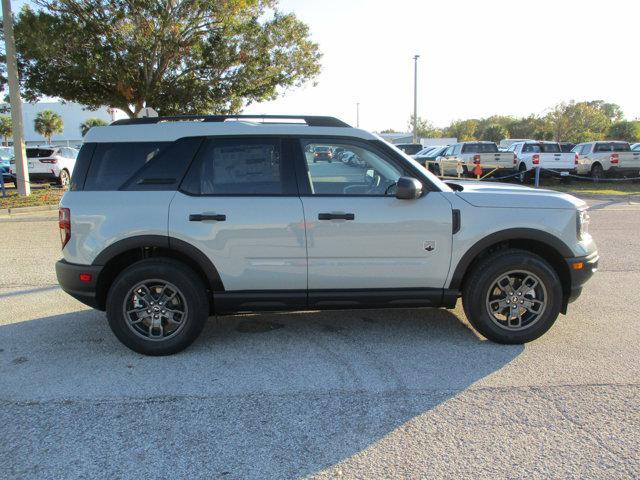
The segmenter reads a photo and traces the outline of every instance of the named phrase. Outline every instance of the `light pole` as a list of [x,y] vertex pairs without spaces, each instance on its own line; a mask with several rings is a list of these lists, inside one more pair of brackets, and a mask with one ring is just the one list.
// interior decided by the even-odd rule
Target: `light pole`
[[16,55],[13,26],[13,19],[11,8],[10,0],[2,0],[4,31],[6,55],[7,72],[9,88],[13,134],[14,146],[14,154],[16,170],[16,187],[20,195],[31,195],[30,186],[24,140],[22,112],[18,77]]
[[414,59],[414,103],[413,126],[413,139],[414,143],[418,143],[417,126],[418,117],[417,114],[417,62],[420,56],[415,54]]
[[360,120],[359,107],[360,103],[358,102],[356,103],[357,117],[357,128],[359,128],[359,118]]

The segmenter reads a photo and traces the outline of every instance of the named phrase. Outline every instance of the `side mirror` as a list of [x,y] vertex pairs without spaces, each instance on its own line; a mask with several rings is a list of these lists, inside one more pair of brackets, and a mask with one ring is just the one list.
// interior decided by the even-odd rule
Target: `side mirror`
[[400,177],[396,184],[396,198],[398,199],[411,200],[419,198],[422,194],[423,190],[423,186],[417,179],[409,177]]

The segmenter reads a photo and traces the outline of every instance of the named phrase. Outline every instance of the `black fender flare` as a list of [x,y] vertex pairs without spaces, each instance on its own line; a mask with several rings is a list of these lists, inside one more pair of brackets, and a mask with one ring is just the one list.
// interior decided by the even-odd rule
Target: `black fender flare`
[[510,240],[533,240],[543,244],[555,250],[558,254],[564,258],[572,258],[574,254],[567,244],[557,237],[551,234],[540,230],[525,228],[513,228],[499,231],[491,234],[481,239],[468,249],[457,264],[449,286],[450,289],[461,289],[463,278],[468,268],[476,257],[483,251],[493,245]]
[[188,258],[200,267],[205,275],[212,291],[217,292],[224,291],[224,287],[218,271],[208,256],[204,254],[201,250],[185,241],[168,236],[158,235],[140,235],[123,239],[115,242],[107,247],[96,257],[92,263],[93,266],[104,266],[111,260],[121,254],[134,249],[147,247],[156,248],[162,248],[175,251]]

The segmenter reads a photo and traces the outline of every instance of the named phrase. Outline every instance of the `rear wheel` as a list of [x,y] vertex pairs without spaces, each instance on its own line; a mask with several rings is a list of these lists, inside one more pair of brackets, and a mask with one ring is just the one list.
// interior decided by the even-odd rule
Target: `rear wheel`
[[126,269],[117,277],[108,293],[106,308],[109,325],[116,336],[121,342],[134,351],[149,355],[166,355],[179,352],[191,344],[201,332],[207,320],[209,307],[205,288],[196,273],[183,264],[172,259],[158,258],[151,258],[137,262]]
[[70,175],[68,171],[63,169],[60,173],[58,180],[58,185],[64,188],[68,187],[70,183]]
[[531,181],[531,172],[527,170],[526,164],[522,163],[521,163],[519,167],[519,174],[518,178],[521,183],[530,183]]
[[597,163],[592,166],[591,171],[591,178],[596,182],[600,181],[603,177],[604,175],[604,171],[602,166],[598,163]]
[[464,310],[471,324],[483,335],[494,342],[508,344],[518,344],[531,341],[541,336],[552,326],[560,312],[562,301],[562,290],[560,280],[554,269],[542,258],[530,252],[512,249],[493,254],[485,258],[475,267],[466,280],[462,295]]

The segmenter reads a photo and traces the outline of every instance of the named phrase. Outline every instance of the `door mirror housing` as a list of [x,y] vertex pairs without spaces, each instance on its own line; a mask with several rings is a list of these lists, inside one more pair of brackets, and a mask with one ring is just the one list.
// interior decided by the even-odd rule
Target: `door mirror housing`
[[414,178],[408,177],[400,177],[396,184],[396,198],[398,199],[411,200],[419,198],[423,192],[423,186],[421,182]]

